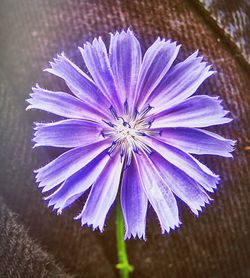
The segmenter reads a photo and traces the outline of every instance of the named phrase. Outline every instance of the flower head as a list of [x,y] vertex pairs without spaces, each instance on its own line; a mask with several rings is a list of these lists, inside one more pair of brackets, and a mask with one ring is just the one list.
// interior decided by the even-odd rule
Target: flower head
[[126,229],[125,238],[136,237],[145,238],[146,216],[149,202],[158,216],[163,234],[180,225],[176,196],[186,203],[195,215],[211,200],[206,191],[213,192],[219,181],[219,176],[215,174],[193,156],[207,154],[229,157],[235,143],[216,134],[200,128],[227,123],[231,121],[223,107],[219,98],[202,95],[192,96],[201,84],[214,73],[210,66],[203,62],[197,51],[180,63],[173,64],[181,47],[175,42],[158,38],[142,57],[140,44],[130,29],[128,30],[111,34],[109,51],[100,37],[79,48],[90,75],[84,72],[63,54],[57,56],[46,71],[63,79],[73,94],[44,90],[37,85],[33,90],[27,109],[40,109],[67,118],[60,121],[51,123],[36,123],[34,137],[35,147],[42,146],[64,147],[69,149],[50,163],[36,171],[36,179],[43,192],[53,192],[45,198],[50,206],[59,214],[90,189],[87,200],[82,211],[76,218],[81,220],[81,224],[93,225],[93,229],[99,228],[102,232],[108,211],[119,194]]

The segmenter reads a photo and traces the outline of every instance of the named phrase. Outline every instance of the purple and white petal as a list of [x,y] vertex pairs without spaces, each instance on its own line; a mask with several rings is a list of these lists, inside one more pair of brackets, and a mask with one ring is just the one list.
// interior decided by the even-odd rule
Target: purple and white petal
[[164,180],[173,193],[177,196],[188,205],[194,214],[198,215],[202,208],[211,201],[211,199],[204,190],[197,182],[182,171],[170,163],[159,154],[154,152],[150,158],[153,163]]
[[123,107],[115,84],[113,73],[111,69],[110,63],[106,47],[100,36],[99,38],[93,40],[92,44],[89,43],[85,44],[83,48],[79,48],[83,57],[85,63],[96,85],[103,94],[109,101],[112,106],[121,112]]
[[100,118],[105,119],[109,119],[109,114],[104,110],[98,110],[91,107],[79,99],[69,94],[62,92],[57,92],[51,91],[41,88],[37,84],[37,87],[32,88],[34,93],[30,94],[30,98],[26,100],[30,105],[25,110],[34,109],[39,109],[67,118],[86,119],[96,121],[100,121]]
[[224,124],[232,121],[232,119],[225,116],[230,112],[225,110],[221,104],[222,101],[216,97],[211,97],[203,95],[201,96],[194,96],[173,107],[166,110],[158,114],[149,117],[149,121],[153,120],[152,124],[152,128],[177,127],[194,127],[198,128]]
[[117,152],[109,161],[103,171],[93,185],[91,189],[90,193],[82,211],[75,219],[81,219],[81,224],[82,226],[86,224],[89,226],[92,225],[94,229],[99,228],[100,231],[103,231],[103,229],[106,217],[109,210],[116,198],[122,174],[123,162],[120,161],[120,157]]
[[55,75],[65,80],[67,85],[72,92],[72,93],[90,106],[94,108],[102,109],[104,108],[108,109],[110,106],[110,104],[106,97],[98,90],[98,88],[91,78],[85,73],[76,65],[72,62],[63,54],[57,56],[54,60],[55,61],[50,63],[51,67],[44,70]]
[[111,38],[109,52],[109,56],[111,68],[113,72],[116,86],[119,91],[119,96],[123,104],[127,100],[129,109],[130,108],[131,110],[132,100],[134,97],[135,90],[142,58],[140,43],[130,29],[127,30],[120,33],[111,34]]
[[145,239],[146,218],[147,208],[148,202],[147,197],[144,191],[142,182],[141,181],[138,167],[133,156],[130,166],[125,169],[123,175],[121,190],[121,205],[123,213],[124,220],[125,226],[125,239],[128,239],[132,237],[136,237]]
[[68,148],[72,148],[84,146],[89,145],[94,142],[102,141],[103,137],[101,136],[101,132],[103,128],[101,124],[93,122],[81,120],[77,120],[69,119],[70,120],[65,120],[57,122],[51,123],[36,123],[34,136],[33,140],[35,143],[34,147],[45,146],[61,147]]
[[162,233],[170,232],[170,229],[174,229],[179,226],[180,222],[176,200],[172,192],[165,182],[161,177],[159,173],[152,163],[150,159],[146,154],[142,154],[139,159],[136,155],[135,157],[137,166],[139,170],[139,175],[146,195],[148,199],[156,213],[160,222],[162,230]]
[[159,112],[167,109],[179,103],[184,100],[193,95],[201,84],[210,76],[215,73],[210,66],[203,62],[202,61],[202,57],[197,57],[199,51],[196,51],[185,60],[179,63],[172,68],[165,77],[149,97],[146,102],[149,103]]
[[212,192],[216,187],[219,180],[219,176],[214,174],[210,171],[206,170],[202,167],[202,163],[198,163],[192,156],[186,153],[181,150],[167,144],[157,139],[150,137],[145,137],[144,139],[146,144],[152,148],[152,149],[161,154],[164,158],[184,172],[193,179],[204,187],[208,191]]
[[158,38],[151,47],[149,47],[144,56],[141,66],[138,79],[137,89],[135,97],[136,99],[135,106],[140,110],[143,106],[144,101],[153,91],[162,80],[169,70],[178,54],[180,47],[176,42],[167,41],[163,39]]
[[112,141],[110,139],[106,139],[101,141],[82,147],[75,148],[64,153],[54,160],[49,163],[43,167],[35,171],[36,175],[36,179],[39,183],[39,187],[44,187],[45,185],[48,191],[71,176],[85,166],[91,161],[98,155],[110,146]]
[[105,167],[110,160],[110,156],[104,151],[96,157],[85,166],[67,179],[54,193],[45,198],[45,200],[49,201],[49,206],[53,206],[53,209],[56,210],[59,214],[67,207],[75,201],[86,192],[86,191],[99,177]]
[[188,153],[201,155],[204,154],[218,155],[226,157],[232,157],[231,153],[234,149],[234,144],[235,146],[236,141],[230,140],[211,132],[205,130],[192,128],[186,128],[179,127],[175,128],[150,129],[149,128],[149,132],[160,132],[160,140],[181,150]]

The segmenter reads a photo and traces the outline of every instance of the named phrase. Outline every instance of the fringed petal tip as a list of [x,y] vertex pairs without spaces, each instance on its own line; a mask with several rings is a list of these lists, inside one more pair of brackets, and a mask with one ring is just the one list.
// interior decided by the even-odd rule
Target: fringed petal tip
[[33,128],[36,132],[35,133],[38,131],[36,130],[40,130],[38,129],[44,126],[48,125],[48,123],[36,122],[33,123]]
[[121,29],[121,31],[109,32],[109,35],[112,37],[116,37],[122,35],[130,35],[134,36],[134,33],[132,29],[131,28],[131,27],[126,28],[128,29]]
[[234,152],[236,148],[237,140],[233,140],[225,139],[228,141],[227,150],[226,150],[228,155],[225,157],[232,158],[233,158],[232,152]]
[[[228,117],[227,117],[222,118],[226,121],[224,122],[223,123],[223,124],[230,123],[234,120],[234,118]],[[228,113],[227,114],[231,112],[227,111]]]
[[[122,35],[128,35],[135,36],[135,34],[133,30],[132,31],[132,27],[128,27],[127,29],[122,29],[121,31],[109,32],[110,36],[112,37],[116,37]],[[177,41],[170,39],[163,38],[159,36],[158,36],[156,40],[155,39],[155,44],[156,42],[160,43],[164,43],[171,44],[175,45],[175,46],[180,48],[183,45]],[[89,42],[88,42],[85,44],[89,44]],[[98,38],[98,39],[99,40],[101,37]],[[94,41],[96,39],[92,40]],[[92,43],[93,45],[93,41]],[[197,53],[198,55],[198,52]]]
[[42,191],[43,189],[46,185],[41,182],[38,181],[36,177],[36,181],[38,184],[38,188],[42,188]]
[[[54,57],[52,61],[49,61],[49,63],[50,67],[43,69],[44,72],[47,72],[55,75],[59,75],[57,73],[61,71],[62,70],[58,67],[62,67],[62,68],[66,65],[64,64],[69,64],[72,68],[76,68],[76,66],[71,60],[66,57],[64,52],[60,52],[62,53],[56,55],[56,57]],[[39,90],[39,87],[38,88]]]
[[209,63],[205,60],[204,61],[204,56],[203,56],[199,54],[199,50],[197,50],[187,58],[187,60],[194,59],[194,62],[198,64],[196,65],[200,67],[200,71],[203,75],[204,76],[204,80],[209,77],[217,73],[217,72],[213,67],[213,65]]
[[43,198],[43,202],[44,200],[47,204],[48,209],[49,208],[58,215],[61,215],[63,211],[64,207],[63,207],[54,201],[53,198],[54,193],[48,196],[44,197]]
[[92,228],[93,231],[98,231],[102,233],[104,232],[104,228],[103,226],[99,226],[99,225],[95,223],[95,224],[87,222],[81,222],[81,226],[84,227],[82,226],[87,226],[88,228]]
[[60,216],[62,213],[62,209],[58,208],[56,208],[56,207],[51,205],[50,207],[49,205],[47,206],[51,208],[53,212],[55,212],[57,216]]
[[[211,100],[214,100],[214,105],[218,107],[218,109],[221,109],[221,114],[223,117],[227,116],[230,112],[230,111],[225,109],[223,98],[222,100],[220,97],[214,96],[216,97],[211,97]],[[231,118],[230,120],[232,120]]]
[[201,185],[205,190],[211,193],[214,193],[216,191],[221,180],[220,176],[215,174],[211,171],[211,173],[213,177],[214,178],[209,187],[204,185],[204,184]]
[[104,232],[104,223],[98,223],[98,221],[92,221],[88,220],[86,221],[83,217],[82,219],[82,214],[81,212],[78,216],[74,217],[74,220],[80,220],[80,223],[81,227],[86,226],[90,228],[94,231],[97,230],[102,233]]
[[42,188],[42,193],[46,193],[55,187],[57,186],[55,186],[45,185],[40,183],[38,187],[41,188]]
[[56,64],[56,63],[60,62],[64,59],[67,59],[64,52],[62,50],[62,52],[57,54],[56,57],[53,58],[53,61],[50,61],[49,63],[51,66]]
[[52,209],[52,211],[56,213],[57,216],[60,216],[62,214],[63,210],[60,208],[58,208],[54,205],[48,205],[48,207]]
[[[201,51],[198,49],[192,53],[189,57],[190,58],[194,58],[200,60],[200,62],[205,63],[208,70],[209,68],[209,70],[214,66],[208,62],[204,59],[204,55],[203,57],[199,52]],[[212,70],[215,74],[217,71],[213,69],[214,70]]]
[[[25,109],[25,111],[30,111],[28,110],[34,109],[34,106],[30,104],[31,105],[28,105]],[[25,100],[28,102],[29,102],[30,99]]]
[[171,40],[169,39],[163,38],[159,36],[158,36],[156,40],[155,39],[155,43],[160,43],[165,42],[169,44],[171,43]]
[[[236,149],[237,145],[236,147],[237,143],[237,140],[230,140],[231,144],[230,142],[230,151],[228,152],[232,152]],[[231,157],[233,157],[232,154]]]
[[27,111],[33,109],[35,109],[36,108],[34,104],[34,99],[36,95],[38,89],[39,90],[40,88],[38,84],[37,82],[36,85],[33,87],[32,88],[33,93],[31,93],[29,94],[29,98],[25,100],[29,105],[24,109]]
[[198,218],[203,211],[213,200],[212,198],[207,195],[207,199],[203,200],[203,202],[198,204],[194,204],[194,206],[190,207],[191,210]]
[[[35,178],[36,180],[36,182],[41,182],[42,179],[41,178],[39,174],[40,173],[40,169],[43,169],[41,168],[35,170],[32,172],[36,174]],[[40,183],[38,187],[42,187],[40,185]]]
[[33,170],[34,175],[35,174],[39,174],[38,173],[41,168]]
[[42,89],[41,88],[37,82],[34,87],[33,85],[32,89],[31,87],[32,93],[29,94],[30,97],[32,97],[38,92],[40,92],[38,91]]
[[137,239],[137,237],[140,241],[142,238],[145,242],[146,240],[146,238],[145,231],[137,232],[126,231],[124,236],[124,240],[135,239]]
[[[185,59],[187,60],[191,60],[193,59],[197,61],[195,62],[201,63],[204,58],[202,55],[201,56],[199,52],[201,51],[198,49],[191,54],[190,55],[190,56]],[[185,61],[184,59],[183,63]]]
[[94,38],[91,42],[87,42],[83,44],[82,49],[80,46],[79,49],[83,51],[84,51],[93,47],[93,48],[98,47],[99,43],[103,43],[102,37],[100,35],[98,38]]
[[33,146],[32,145],[32,149],[34,149],[41,146],[42,145],[39,145],[35,140],[37,139],[33,138],[32,141],[33,142],[35,142]]
[[156,43],[167,45],[169,45],[173,46],[176,50],[177,54],[178,53],[182,45],[181,43],[180,45],[180,43],[176,41],[171,39],[167,39],[159,37],[158,37],[155,42]]
[[219,175],[215,174],[212,172],[213,173],[215,178],[216,178],[215,183],[216,187],[218,185],[221,180],[221,177]]
[[209,187],[205,185],[201,185],[206,191],[210,193],[214,193],[217,189],[221,179],[220,176],[216,175],[214,175],[214,178],[213,183],[211,183]]
[[182,223],[179,219],[177,223],[173,225],[168,227],[164,226],[161,225],[161,230],[162,234],[168,234],[172,232],[173,231],[174,231],[179,228],[182,224]]
[[25,99],[25,103],[26,101],[29,105],[24,109],[27,111],[31,109],[33,109],[36,107],[32,104],[34,104],[34,98],[35,92],[34,92],[35,88],[32,88],[32,89],[34,93],[31,93],[29,94],[29,98]]

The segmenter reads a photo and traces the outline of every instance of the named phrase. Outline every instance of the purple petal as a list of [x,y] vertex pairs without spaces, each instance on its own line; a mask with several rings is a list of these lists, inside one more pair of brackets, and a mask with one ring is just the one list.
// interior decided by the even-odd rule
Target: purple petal
[[210,70],[211,66],[207,66],[206,62],[202,62],[202,57],[197,57],[198,51],[195,52],[185,60],[183,62],[179,63],[173,67],[159,85],[150,96],[147,102],[157,109],[157,113],[179,103],[194,94],[198,88],[204,81],[206,79],[214,73],[214,71]]
[[135,162],[134,158],[133,158],[129,167],[124,170],[124,174],[122,182],[121,193],[121,204],[124,218],[125,226],[125,239],[133,236],[134,238],[137,236],[140,238],[145,238],[146,217],[148,201],[142,185],[137,166]]
[[44,70],[49,72],[65,80],[66,84],[75,95],[89,105],[94,108],[103,109],[103,107],[107,109],[110,107],[110,103],[108,101],[104,96],[98,89],[94,83],[81,69],[68,59],[67,59],[63,53],[53,60],[55,61],[50,63],[52,67]]
[[117,195],[118,189],[120,183],[123,164],[120,160],[119,154],[118,153],[111,158],[101,174],[96,181],[92,187],[89,196],[85,205],[81,213],[74,219],[81,219],[81,225],[87,224],[88,226],[92,225],[94,229],[98,228],[102,231],[107,214]]
[[115,35],[111,34],[111,38],[109,51],[110,55],[110,64],[113,72],[116,85],[119,90],[120,98],[123,104],[127,100],[130,108],[132,104],[132,99],[134,96],[137,80],[142,58],[141,49],[140,44],[130,29],[128,29],[127,32],[123,31],[120,33],[116,32]]
[[161,155],[157,153],[153,153],[153,154],[150,158],[167,185],[176,196],[177,196],[188,205],[194,214],[198,215],[199,211],[201,211],[205,204],[208,204],[211,199],[200,185],[182,171],[164,159]]
[[137,105],[140,109],[142,105],[143,100],[147,98],[153,91],[165,76],[175,59],[179,51],[181,45],[177,46],[176,42],[171,43],[171,40],[166,41],[163,39],[158,38],[151,47],[149,47],[144,56],[140,70],[138,81],[137,94]]
[[206,166],[199,162],[195,159],[190,155],[176,148],[158,140],[150,137],[146,137],[144,142],[154,150],[162,155],[169,162],[177,167],[184,172],[193,179],[200,184],[207,190],[212,192],[215,187],[219,181],[219,177],[211,172]]
[[84,193],[98,178],[103,170],[105,166],[110,160],[110,156],[104,151],[91,161],[87,165],[77,172],[68,178],[54,193],[44,199],[49,200],[48,206],[54,206],[53,210],[57,210],[57,213],[61,213],[63,209],[64,209],[71,204],[77,199],[84,194]]
[[99,39],[94,39],[92,44],[88,43],[84,45],[84,48],[79,48],[80,50],[86,65],[94,81],[97,86],[113,106],[120,111],[122,111],[122,107],[114,80],[114,77],[111,68],[108,56],[106,46],[100,36]]
[[25,110],[34,109],[40,109],[63,117],[70,118],[85,119],[94,120],[94,121],[100,118],[104,119],[108,119],[105,113],[105,111],[99,110],[92,108],[87,104],[83,102],[79,99],[69,94],[62,92],[57,92],[46,90],[41,88],[37,86],[32,89],[34,93],[30,94],[31,98],[26,101],[31,104]]
[[170,228],[174,229],[180,224],[177,205],[176,200],[173,194],[163,178],[162,178],[157,170],[154,166],[149,158],[143,153],[140,157],[136,156],[135,157],[142,185],[149,201],[150,202],[158,217],[162,228],[162,233],[170,231]]
[[207,154],[218,155],[226,157],[232,157],[231,153],[234,149],[235,141],[223,138],[223,137],[211,132],[205,130],[190,128],[164,128],[159,130],[157,129],[149,129],[153,132],[159,131],[161,135],[159,139],[164,142],[184,151],[185,152],[195,154]]
[[208,127],[208,126],[224,124],[233,120],[231,118],[225,117],[228,113],[228,111],[224,110],[220,100],[216,97],[211,97],[203,95],[201,96],[196,96],[192,97],[173,107],[158,114],[152,116],[148,119],[154,119],[152,124],[152,128],[173,127]]
[[36,176],[37,182],[40,182],[39,187],[43,187],[46,186],[46,191],[51,189],[65,180],[81,169],[103,151],[108,148],[111,144],[111,140],[107,139],[106,140],[100,141],[87,146],[75,148],[64,153],[54,160],[43,167],[35,171],[37,174]]
[[50,146],[59,147],[72,148],[90,145],[91,143],[103,140],[103,138],[101,135],[102,126],[100,124],[88,121],[80,120],[64,120],[59,122],[51,123],[37,123],[35,129],[34,137],[33,141],[36,142],[34,147],[43,146]]

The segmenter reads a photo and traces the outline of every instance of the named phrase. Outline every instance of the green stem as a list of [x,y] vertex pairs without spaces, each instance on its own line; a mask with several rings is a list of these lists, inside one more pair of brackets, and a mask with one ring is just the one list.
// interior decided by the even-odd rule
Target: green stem
[[116,213],[116,231],[117,243],[118,259],[118,263],[116,266],[117,269],[119,269],[121,278],[127,278],[129,277],[129,273],[133,271],[133,266],[129,264],[128,258],[126,250],[126,245],[124,239],[124,224],[122,212],[119,198],[117,198]]

